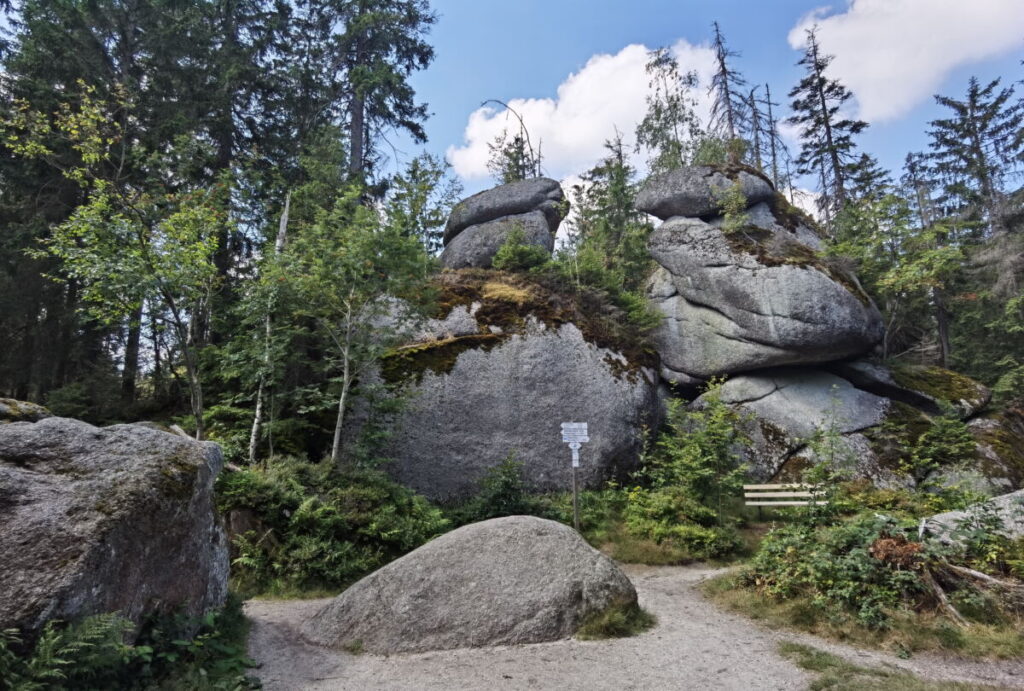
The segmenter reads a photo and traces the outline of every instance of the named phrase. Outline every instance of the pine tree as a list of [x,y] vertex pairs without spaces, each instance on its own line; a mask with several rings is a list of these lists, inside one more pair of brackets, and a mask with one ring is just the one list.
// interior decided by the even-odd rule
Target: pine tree
[[938,201],[944,216],[954,218],[961,227],[973,227],[983,234],[992,234],[1005,230],[1004,218],[1007,212],[1006,183],[1019,171],[1024,160],[1024,138],[1021,134],[1021,120],[1024,115],[1024,102],[1012,102],[1013,88],[999,88],[1000,80],[996,79],[983,86],[972,76],[964,100],[939,95],[935,96],[937,102],[953,111],[951,117],[934,120],[930,123],[931,151],[928,157],[931,173],[942,184]]
[[819,176],[820,206],[828,224],[845,205],[849,198],[848,165],[856,159],[853,137],[868,127],[866,122],[843,117],[839,111],[853,95],[836,79],[829,79],[825,73],[833,57],[822,53],[815,30],[807,30],[805,54],[797,64],[805,68],[807,74],[790,92],[792,115],[787,121],[799,127],[802,144],[796,163],[798,174],[813,174]]

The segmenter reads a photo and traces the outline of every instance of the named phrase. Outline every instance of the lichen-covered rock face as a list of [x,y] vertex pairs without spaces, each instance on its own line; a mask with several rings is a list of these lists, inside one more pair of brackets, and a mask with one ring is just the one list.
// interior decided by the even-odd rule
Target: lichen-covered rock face
[[511,455],[522,464],[523,478],[532,489],[546,491],[567,489],[571,481],[570,452],[560,439],[560,422],[589,422],[591,441],[583,446],[579,478],[583,486],[598,487],[609,477],[618,477],[637,466],[644,431],[658,425],[661,408],[653,357],[623,335],[621,316],[602,303],[579,303],[520,276],[491,272],[452,272],[442,275],[442,298],[447,314],[428,325],[434,331],[385,358],[381,374],[385,382],[408,393],[408,401],[390,425],[391,435],[384,455],[393,460],[388,470],[397,480],[436,500],[464,498],[477,492],[485,473]]
[[700,218],[709,218],[721,214],[721,195],[737,182],[749,206],[773,199],[775,193],[771,183],[755,171],[739,170],[732,171],[710,166],[693,166],[673,170],[650,176],[639,188],[635,202],[638,209],[664,220],[677,216]]
[[37,404],[8,398],[0,398],[0,424],[15,422],[35,422],[48,417],[51,417],[51,413],[44,407]]
[[571,637],[585,618],[613,606],[637,602],[635,588],[614,562],[587,544],[577,532],[562,524],[529,516],[514,516],[468,525],[439,537],[357,582],[302,626],[302,634],[312,642],[337,649],[360,648],[370,653],[383,654],[543,642]]
[[1024,487],[1024,411],[1015,407],[1005,410],[984,414],[968,422],[968,427],[977,444],[978,462],[978,469],[991,484],[1003,492]]
[[649,240],[650,252],[661,267],[648,286],[649,297],[666,318],[652,337],[662,361],[664,375],[671,381],[689,383],[719,375],[783,365],[823,363],[864,353],[880,341],[884,329],[879,312],[850,274],[826,262],[785,227],[774,231],[752,226],[727,234],[714,225],[695,218],[672,218],[654,231]]
[[563,191],[558,181],[546,178],[533,178],[503,185],[481,192],[461,201],[453,208],[446,225],[443,238],[445,245],[449,244],[455,237],[471,226],[486,223],[503,217],[528,213],[535,210],[541,211],[547,220],[550,232],[554,233],[566,212]]
[[445,248],[440,257],[441,264],[446,268],[452,269],[473,268],[489,268],[495,255],[513,232],[518,231],[522,233],[524,243],[540,247],[551,253],[554,247],[554,237],[544,213],[538,209],[527,213],[508,216],[468,227],[450,241]]
[[0,425],[0,604],[0,628],[16,627],[31,635],[50,619],[70,620],[96,613],[119,612],[138,624],[148,615],[180,612],[193,618],[222,605],[227,593],[228,565],[227,540],[214,508],[213,483],[223,463],[219,447],[131,424],[100,428],[75,420],[52,417],[34,423],[24,422]]

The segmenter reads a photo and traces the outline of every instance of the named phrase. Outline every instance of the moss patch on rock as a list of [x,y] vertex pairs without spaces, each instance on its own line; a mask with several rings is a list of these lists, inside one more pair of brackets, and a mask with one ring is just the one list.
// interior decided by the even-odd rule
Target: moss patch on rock
[[1024,488],[1024,409],[1018,408],[1009,409],[989,414],[971,423],[970,430],[978,445],[979,470],[988,478],[1005,478],[1011,482],[1015,488]]
[[753,256],[760,264],[770,267],[788,265],[816,269],[843,287],[865,305],[872,304],[871,298],[856,279],[851,269],[843,265],[840,259],[827,256],[789,236],[752,225],[747,225],[737,231],[723,234],[733,252]]
[[906,388],[923,393],[933,398],[955,404],[962,400],[980,407],[990,396],[989,391],[982,385],[969,377],[940,367],[904,364],[892,367],[892,375],[897,384]]
[[531,319],[553,330],[567,324],[574,324],[590,344],[622,355],[624,360],[609,355],[606,359],[616,376],[635,377],[641,367],[657,367],[657,356],[647,343],[645,335],[631,325],[622,310],[613,305],[602,292],[593,289],[571,285],[556,276],[540,273],[523,274],[484,269],[465,269],[442,272],[433,283],[438,296],[433,317],[443,320],[457,307],[463,306],[470,310],[479,325],[479,333],[414,344],[396,349],[383,358],[382,373],[385,381],[392,385],[421,380],[424,373],[446,374],[451,371],[460,355],[467,350],[477,348],[490,349],[517,334],[524,334]]
[[503,336],[493,333],[482,333],[415,344],[396,349],[387,355],[382,362],[381,373],[385,381],[392,385],[411,381],[420,382],[427,371],[437,374],[446,374],[452,371],[459,356],[467,350],[477,348],[488,350],[503,340]]
[[34,403],[7,398],[0,398],[0,424],[7,422],[35,422],[51,416],[50,411],[44,407]]

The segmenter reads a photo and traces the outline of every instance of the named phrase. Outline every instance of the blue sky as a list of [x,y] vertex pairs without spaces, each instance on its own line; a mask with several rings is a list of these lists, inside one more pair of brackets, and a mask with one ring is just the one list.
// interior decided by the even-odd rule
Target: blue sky
[[[742,54],[735,64],[751,84],[768,82],[786,110],[786,93],[801,76],[798,68],[800,27],[817,21],[824,50],[837,56],[832,71],[856,93],[855,113],[872,123],[859,143],[889,168],[898,168],[907,152],[927,147],[927,122],[943,113],[930,94],[962,95],[970,74],[986,80],[1000,75],[1007,84],[1024,78],[1024,0],[857,0],[850,2],[723,0],[518,0],[512,3],[483,0],[432,0],[440,17],[429,37],[437,56],[430,68],[412,78],[419,97],[428,102],[432,115],[427,124],[428,151],[450,158],[469,192],[492,185],[482,168],[487,141],[506,122],[500,113],[477,113],[474,131],[466,135],[471,116],[487,98],[511,102],[525,115],[529,129],[543,139],[548,173],[563,179],[580,172],[598,159],[602,140],[611,135],[613,123],[631,140],[634,121],[643,111],[642,47],[674,46],[682,64],[699,68],[707,63],[712,20],[718,20],[730,46]],[[401,149],[413,154],[416,147],[402,142]]]

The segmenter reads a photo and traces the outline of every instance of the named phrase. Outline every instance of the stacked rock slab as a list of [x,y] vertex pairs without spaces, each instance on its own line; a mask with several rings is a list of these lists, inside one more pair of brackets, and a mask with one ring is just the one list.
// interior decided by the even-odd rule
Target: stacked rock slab
[[450,269],[490,267],[496,253],[514,231],[522,231],[524,243],[541,247],[550,253],[553,249],[555,233],[567,210],[563,192],[557,181],[546,178],[534,178],[506,184],[474,195],[458,203],[454,208],[448,220],[443,237],[445,248],[441,255],[442,265]]
[[[697,166],[651,176],[637,195],[637,207],[664,220],[649,239],[650,252],[660,267],[649,284],[649,296],[666,318],[653,336],[667,381],[691,385],[717,376],[783,365],[824,363],[865,353],[881,340],[884,331],[880,314],[851,273],[819,257],[817,235],[775,192],[770,183],[755,172],[742,170],[727,173],[713,167]],[[748,205],[741,228],[724,231],[720,197],[733,185],[738,185]]]
[[304,625],[301,633],[314,643],[342,650],[360,649],[372,653],[381,654],[543,642],[571,637],[589,615],[600,613],[611,606],[631,606],[638,601],[633,585],[612,560],[588,545],[577,532],[560,523],[528,516],[513,516],[471,524],[441,536],[354,584]]
[[[0,628],[19,628],[29,638],[49,619],[71,620],[97,613],[118,612],[139,625],[149,616],[181,613],[193,619],[223,604],[227,593],[228,557],[226,538],[214,507],[213,484],[223,462],[218,446],[131,424],[100,428],[76,420],[44,416],[37,422],[10,422],[0,427]],[[28,405],[6,406],[25,410]]]

